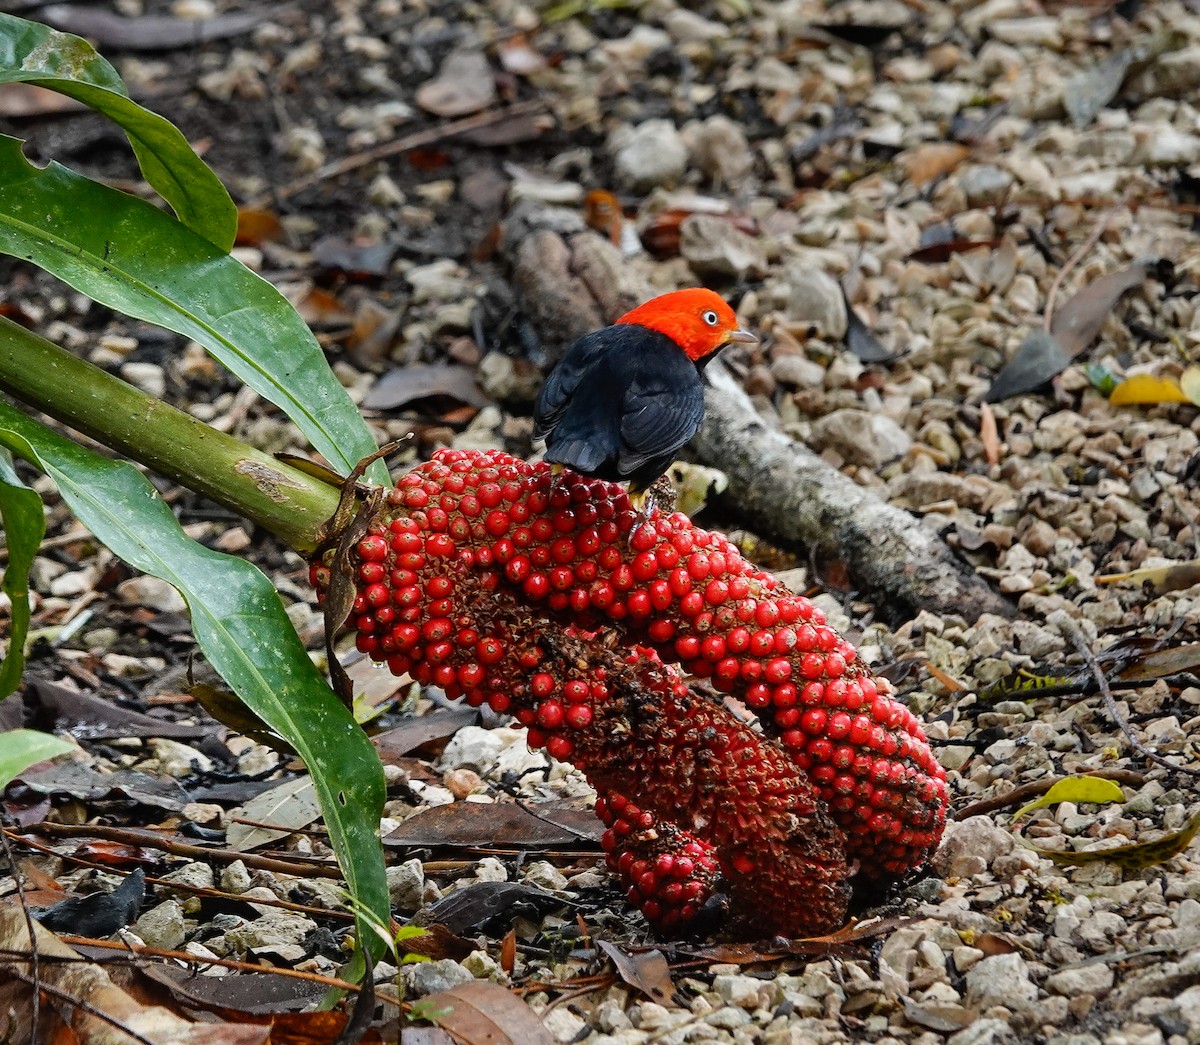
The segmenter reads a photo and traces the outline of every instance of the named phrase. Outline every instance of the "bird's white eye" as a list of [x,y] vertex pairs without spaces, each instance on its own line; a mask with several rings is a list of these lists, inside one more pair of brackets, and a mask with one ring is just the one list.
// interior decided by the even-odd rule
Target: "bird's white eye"
[[706,310],[702,315],[702,320],[708,325],[713,327],[717,326],[719,319],[717,313],[713,310]]

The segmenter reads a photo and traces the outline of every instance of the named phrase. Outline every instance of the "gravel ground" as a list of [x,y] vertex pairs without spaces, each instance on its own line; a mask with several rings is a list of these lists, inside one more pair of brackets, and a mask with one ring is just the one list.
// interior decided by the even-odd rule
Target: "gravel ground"
[[[581,211],[611,230],[632,271],[663,289],[702,281],[726,292],[763,344],[729,359],[765,415],[885,500],[912,510],[1017,604],[1017,618],[965,620],[928,611],[892,626],[869,592],[821,594],[819,603],[925,719],[960,809],[1060,775],[1116,770],[1127,801],[1100,807],[1066,802],[1031,816],[1025,836],[1043,850],[1097,849],[1146,842],[1185,827],[1200,810],[1193,779],[1136,751],[1093,686],[1078,643],[1097,653],[1121,643],[1128,663],[1200,640],[1200,591],[1195,572],[1101,584],[1097,578],[1200,559],[1200,412],[1188,402],[1114,406],[1103,390],[1137,373],[1175,380],[1199,359],[1197,204],[1200,200],[1200,13],[1194,3],[765,2],[536,5],[308,0],[274,12],[253,33],[181,55],[112,53],[137,93],[182,124],[241,201],[264,197],[284,236],[243,247],[245,259],[283,286],[318,324],[342,378],[361,399],[396,365],[451,362],[474,371],[480,389],[402,390],[374,421],[381,438],[416,432],[416,456],[445,443],[529,451],[529,408],[544,364],[562,345],[534,343],[521,322],[499,322],[513,296],[489,230],[518,199]],[[1018,841],[1010,823],[1017,800],[953,822],[928,876],[888,909],[915,919],[851,958],[697,967],[675,975],[683,1006],[662,1007],[617,987],[553,1006],[545,1020],[559,1040],[631,1044],[690,1041],[983,1043],[1008,1041],[1156,1045],[1200,1042],[1200,878],[1190,851],[1142,868],[1131,858],[1063,867]],[[270,449],[299,448],[266,407],[242,396],[194,351],[120,322],[19,269],[9,269],[9,296],[52,336]],[[1115,710],[1140,743],[1171,763],[1192,766],[1200,683],[1186,651],[1174,665],[1114,691]],[[452,139],[371,163],[272,203],[269,191],[431,122],[478,112],[501,101],[541,100],[546,115],[505,121],[490,141]],[[1084,286],[1146,260],[1118,300],[1101,290],[1082,300],[1058,380],[983,404],[992,381],[1021,345]],[[89,117],[12,121],[32,150],[114,178],[128,173],[120,147]],[[435,768],[445,776],[388,808],[395,819],[470,791],[450,773],[537,761],[508,735],[491,762],[462,741]],[[74,563],[43,559],[36,577],[43,614],[62,611],[102,573],[103,561],[85,555]],[[298,562],[256,540],[255,551],[296,599],[295,618],[316,637]],[[846,302],[896,360],[866,364],[845,348]],[[1078,682],[1060,695],[990,688],[1016,671]],[[599,889],[534,863],[524,871],[545,888]],[[415,902],[440,889],[410,868],[392,884]],[[537,793],[579,793],[580,778],[559,766]],[[716,498],[701,521],[737,526],[737,506]],[[416,994],[446,985],[430,972],[404,972]],[[591,190],[615,193],[623,221],[608,220]],[[794,558],[796,586],[834,583]],[[224,523],[191,516],[199,532],[232,544]],[[587,964],[566,960],[548,971],[562,981]],[[502,976],[481,956],[470,973]],[[483,861],[476,876],[513,875]],[[547,971],[532,956],[517,972]]]

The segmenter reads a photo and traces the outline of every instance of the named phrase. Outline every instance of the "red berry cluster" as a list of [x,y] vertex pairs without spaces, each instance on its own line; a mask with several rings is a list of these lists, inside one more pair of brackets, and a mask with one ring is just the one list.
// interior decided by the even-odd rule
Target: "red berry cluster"
[[[846,853],[866,878],[900,874],[921,862],[940,838],[947,800],[944,772],[933,757],[917,721],[869,671],[816,607],[749,563],[720,535],[697,529],[681,514],[640,519],[621,487],[518,460],[500,452],[443,451],[398,481],[381,516],[354,549],[357,589],[352,621],[360,650],[396,671],[442,687],[451,696],[513,714],[530,729],[530,742],[581,765],[577,746],[613,695],[605,667],[564,673],[542,645],[525,640],[524,626],[552,620],[582,633],[616,623],[627,645],[639,644],[744,700],[819,794],[844,836]],[[331,552],[313,566],[312,579],[319,592],[329,584]],[[507,598],[524,609],[524,622],[497,611]]]
[[684,928],[695,919],[708,899],[715,893],[720,879],[719,858],[715,847],[642,809],[620,794],[614,792],[596,800],[596,814],[608,828],[602,839],[608,865],[626,885],[628,902],[643,912],[650,923],[664,933]]

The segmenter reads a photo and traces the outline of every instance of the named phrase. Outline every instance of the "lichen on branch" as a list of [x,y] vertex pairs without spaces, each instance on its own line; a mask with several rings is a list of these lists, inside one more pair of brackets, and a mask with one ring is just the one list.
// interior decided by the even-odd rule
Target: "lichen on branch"
[[[684,928],[718,892],[729,897],[729,930],[745,935],[814,933],[835,929],[844,917],[852,879],[875,881],[901,876],[924,861],[940,837],[947,804],[945,778],[916,720],[813,605],[746,561],[722,536],[696,528],[681,514],[638,517],[621,487],[522,461],[500,452],[444,451],[400,479],[351,555],[356,595],[350,622],[362,652],[470,704],[512,714],[529,729],[529,743],[580,767],[602,796],[597,810],[610,828],[605,846],[633,901],[663,931]],[[761,733],[719,704],[691,691],[674,665],[737,697],[760,718]],[[312,580],[320,593],[328,589],[336,565],[332,550],[313,563]]]

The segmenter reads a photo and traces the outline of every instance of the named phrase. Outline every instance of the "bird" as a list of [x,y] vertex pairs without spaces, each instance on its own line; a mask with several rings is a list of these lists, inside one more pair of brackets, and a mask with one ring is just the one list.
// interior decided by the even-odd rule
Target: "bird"
[[705,288],[690,288],[659,295],[621,316],[614,324],[588,334],[573,342],[547,377],[535,403],[533,437],[546,439],[545,459],[558,473],[565,467],[585,476],[628,484],[631,505],[644,515],[654,508],[648,491],[698,429],[704,414],[702,369],[729,343],[755,344],[759,338],[740,327],[733,309],[719,294]]

